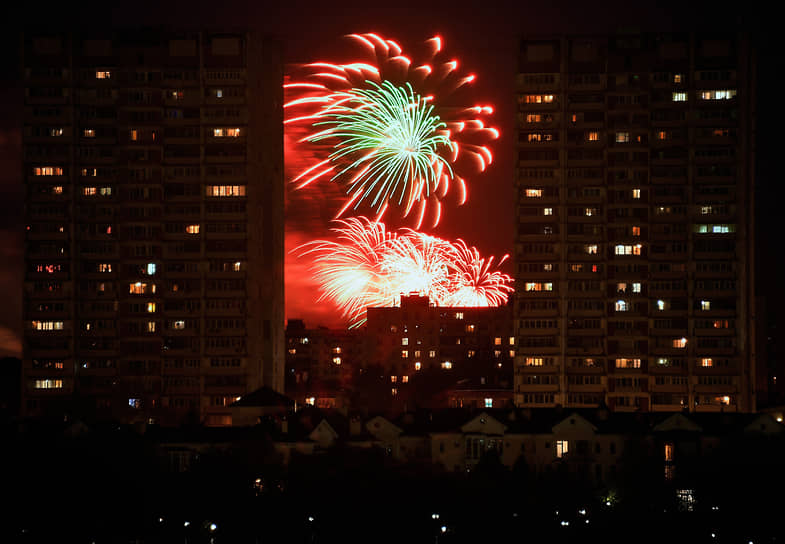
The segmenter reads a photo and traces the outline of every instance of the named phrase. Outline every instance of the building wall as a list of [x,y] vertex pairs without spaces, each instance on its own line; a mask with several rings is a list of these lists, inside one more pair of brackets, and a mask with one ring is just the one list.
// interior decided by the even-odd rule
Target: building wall
[[594,406],[603,403],[616,410],[754,411],[755,368],[752,213],[754,82],[753,56],[745,36],[675,35],[583,36],[528,38],[521,43],[517,81],[518,127],[515,331],[517,342],[515,401],[518,406]]
[[283,228],[282,63],[277,45],[255,34],[143,31],[125,34],[87,35],[25,35],[24,162],[27,224],[24,317],[23,407],[26,415],[56,415],[71,409],[88,417],[179,423],[190,419],[215,424],[229,423],[228,405],[237,397],[262,385],[283,390]]

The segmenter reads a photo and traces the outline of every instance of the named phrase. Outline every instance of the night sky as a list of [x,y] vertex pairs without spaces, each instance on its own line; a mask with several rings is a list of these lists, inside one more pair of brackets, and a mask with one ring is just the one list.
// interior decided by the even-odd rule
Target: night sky
[[[482,174],[469,181],[469,199],[463,207],[446,206],[440,224],[433,233],[451,240],[458,237],[477,247],[483,255],[502,255],[513,252],[514,222],[514,84],[518,40],[524,35],[568,33],[603,34],[618,30],[671,31],[748,29],[760,45],[759,57],[757,226],[761,239],[758,292],[768,296],[770,308],[783,300],[782,288],[775,281],[784,256],[779,252],[766,251],[765,246],[773,241],[776,206],[773,170],[774,141],[764,135],[773,133],[773,119],[764,112],[773,111],[774,74],[781,61],[772,45],[777,34],[770,13],[755,11],[747,13],[722,11],[724,5],[713,2],[650,2],[635,4],[628,2],[319,2],[201,1],[129,2],[114,6],[112,2],[80,2],[78,11],[65,4],[45,13],[35,2],[13,8],[5,14],[0,42],[4,67],[0,72],[0,260],[0,294],[4,302],[0,311],[0,355],[20,353],[23,234],[20,116],[23,100],[18,55],[20,30],[41,29],[135,28],[141,26],[165,26],[216,29],[258,29],[279,38],[285,47],[285,62],[344,61],[352,43],[341,36],[351,33],[375,32],[400,43],[405,51],[418,47],[423,41],[437,34],[444,39],[444,52],[460,61],[463,72],[477,74],[471,99],[476,103],[491,103],[496,109],[491,124],[501,130],[501,138],[493,142],[494,163]],[[330,214],[320,204],[322,196],[317,191],[309,195],[288,195],[287,250],[309,239],[326,237]],[[287,263],[287,317],[303,317],[308,325],[339,325],[334,308],[315,304],[312,288],[292,281],[304,277],[302,261]],[[287,175],[292,171],[292,155],[287,153]],[[512,267],[505,265],[505,272],[512,274]],[[756,3],[744,3],[752,10]]]

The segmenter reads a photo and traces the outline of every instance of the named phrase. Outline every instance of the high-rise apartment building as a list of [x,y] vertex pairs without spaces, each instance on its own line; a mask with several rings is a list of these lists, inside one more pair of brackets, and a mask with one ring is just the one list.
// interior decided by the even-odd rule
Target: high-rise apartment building
[[748,39],[741,35],[638,35],[549,37],[522,40],[517,79],[518,129],[515,327],[517,341],[515,401],[518,406],[595,406],[602,403],[615,410],[668,411],[751,411],[755,409],[753,194],[754,106],[754,65]]
[[265,385],[283,392],[284,349],[283,262],[282,58],[279,46],[253,33],[233,33],[140,31],[102,35],[57,34],[25,35],[23,49],[24,85],[24,179],[27,188],[24,305],[23,412],[30,416],[58,414],[73,410],[91,417],[130,421],[230,423],[228,405],[243,394]]

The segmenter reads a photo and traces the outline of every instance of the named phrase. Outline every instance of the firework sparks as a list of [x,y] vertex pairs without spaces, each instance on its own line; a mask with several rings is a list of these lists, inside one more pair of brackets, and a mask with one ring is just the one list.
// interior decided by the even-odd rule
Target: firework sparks
[[483,259],[476,248],[467,246],[461,239],[454,243],[410,229],[403,229],[395,233],[388,232],[383,223],[361,217],[338,220],[339,226],[332,229],[337,235],[335,241],[319,240],[307,243],[294,250],[301,256],[313,256],[312,270],[321,292],[319,300],[332,300],[341,310],[351,327],[356,327],[365,322],[366,307],[383,307],[400,305],[401,294],[417,293],[428,296],[435,305],[456,307],[497,306],[505,304],[512,289],[512,277],[492,269],[493,257]]
[[427,40],[428,58],[415,63],[394,40],[386,40],[376,34],[349,35],[362,49],[366,59],[344,64],[316,62],[302,66],[299,74],[284,86],[287,98],[285,125],[307,127],[310,131],[299,143],[324,144],[332,149],[325,156],[295,177],[298,190],[323,179],[342,184],[348,199],[336,217],[362,206],[370,207],[379,219],[389,207],[398,207],[404,217],[414,216],[418,230],[428,215],[431,225],[437,225],[442,213],[440,201],[447,197],[450,181],[460,179],[458,205],[465,203],[467,173],[484,171],[493,159],[485,143],[499,136],[498,130],[488,126],[480,117],[492,114],[493,107],[477,105],[451,105],[449,95],[476,80],[476,75],[461,75],[456,59],[445,62],[439,58],[444,42],[438,37]]

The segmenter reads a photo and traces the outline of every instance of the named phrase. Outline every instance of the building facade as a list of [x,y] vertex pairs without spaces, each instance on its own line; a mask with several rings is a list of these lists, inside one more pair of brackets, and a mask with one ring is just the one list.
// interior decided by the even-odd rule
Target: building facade
[[522,41],[517,79],[517,203],[515,325],[517,341],[515,401],[518,406],[595,406],[603,403],[613,410],[652,411],[751,411],[755,410],[754,267],[753,233],[754,65],[748,39],[741,35],[637,35],[524,38]]
[[252,33],[138,31],[103,35],[47,34],[24,36],[24,178],[27,189],[24,300],[23,413],[29,416],[55,415],[74,410],[89,417],[176,424],[189,419],[217,425],[230,423],[229,404],[245,393],[266,385],[283,392],[284,349],[283,261],[282,59],[277,44]]
[[[401,307],[376,308],[368,307],[365,337],[365,365],[382,368],[389,378],[391,395],[396,396],[401,388],[405,389],[411,378],[421,371],[438,371],[450,378],[445,382],[474,381],[480,386],[508,389],[511,384],[503,385],[505,373],[511,373],[515,349],[515,339],[512,333],[512,310],[510,306],[492,307],[439,307],[430,305],[429,297],[413,294],[401,297]],[[458,404],[462,395],[454,396]]]

